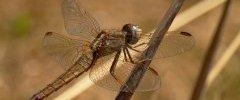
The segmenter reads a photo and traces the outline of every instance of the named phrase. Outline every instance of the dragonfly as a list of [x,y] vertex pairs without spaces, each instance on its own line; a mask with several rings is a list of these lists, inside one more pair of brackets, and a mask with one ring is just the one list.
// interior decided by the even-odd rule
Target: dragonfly
[[[117,91],[123,86],[131,72],[136,64],[143,62],[139,59],[142,53],[148,48],[148,44],[150,40],[153,33],[144,33],[141,28],[137,25],[131,23],[123,25],[122,29],[101,29],[98,23],[82,6],[79,1],[75,0],[63,0],[61,7],[64,21],[65,29],[68,34],[62,34],[54,32],[47,32],[44,37],[43,41],[43,45],[49,55],[53,56],[60,64],[68,69],[55,80],[44,88],[32,96],[31,100],[39,100],[43,99],[47,97],[59,89],[84,73],[89,71],[89,76],[91,81],[92,81],[97,85],[106,88],[110,90]],[[190,33],[186,32],[180,32],[176,31],[167,33],[164,37],[157,52],[157,56],[156,56],[151,60],[156,60],[177,55],[189,50],[194,46],[194,38]],[[150,66],[147,70],[136,91],[154,91],[160,87],[160,79],[157,71]]]

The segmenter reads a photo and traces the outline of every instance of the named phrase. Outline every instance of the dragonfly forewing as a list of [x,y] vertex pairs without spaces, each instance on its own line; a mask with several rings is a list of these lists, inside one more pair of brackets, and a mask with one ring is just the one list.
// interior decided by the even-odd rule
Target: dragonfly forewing
[[98,34],[101,30],[99,25],[97,21],[86,11],[83,8],[78,0],[64,0],[62,4],[62,12],[64,20],[65,28],[67,32],[68,33],[70,34],[79,36],[82,40],[92,41]]
[[192,35],[186,32],[171,32],[167,34],[165,35],[167,36],[164,36],[163,40],[160,45],[158,49],[154,58],[156,59],[169,57],[173,56],[178,55],[185,52],[190,50],[194,47],[195,43],[195,41]]

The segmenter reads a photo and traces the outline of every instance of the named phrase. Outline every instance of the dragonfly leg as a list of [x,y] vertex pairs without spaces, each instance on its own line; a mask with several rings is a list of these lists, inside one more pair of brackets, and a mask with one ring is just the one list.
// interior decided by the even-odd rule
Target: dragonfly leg
[[121,50],[116,53],[118,54],[116,54],[110,69],[110,73],[114,78],[116,81],[122,85],[123,85],[120,81],[115,74],[115,71],[116,65],[118,61],[121,51]]
[[159,76],[158,72],[154,69],[150,67],[148,68],[149,70],[150,71],[154,74],[158,76]]
[[126,47],[125,51],[126,50],[129,60],[130,58],[131,63],[135,64],[140,63],[141,63],[148,60],[153,60],[151,59],[145,59],[138,61],[134,61],[132,58],[130,53]]
[[[151,59],[144,59],[139,61],[135,61],[133,60],[131,55],[128,49],[126,47],[125,50],[129,59],[131,62],[131,63],[135,64],[145,62],[143,61],[153,60]],[[131,49],[131,48],[130,47],[130,49]]]
[[123,48],[124,57],[124,61],[126,61],[127,63],[128,59],[127,61],[127,56],[125,48]]
[[133,47],[134,48],[144,45],[148,44],[144,42],[142,43],[141,43]]
[[116,65],[118,61],[119,57],[121,53],[121,49],[120,51],[118,51],[115,57],[110,69],[110,73],[113,77],[121,86],[125,86],[125,83],[124,85],[116,75],[115,73]]
[[127,47],[136,52],[140,53],[141,51],[135,49],[131,46],[127,44]]
[[128,49],[126,47],[125,50],[130,61],[130,62],[134,64],[134,62],[132,58]]
[[154,74],[155,75],[157,75],[155,76],[159,78],[159,81],[158,79],[160,86],[161,84],[161,78],[160,80],[158,72],[154,69],[150,67],[147,69]]
[[142,59],[144,60],[140,60],[136,62],[135,63],[135,64],[140,63],[151,60],[153,59]]

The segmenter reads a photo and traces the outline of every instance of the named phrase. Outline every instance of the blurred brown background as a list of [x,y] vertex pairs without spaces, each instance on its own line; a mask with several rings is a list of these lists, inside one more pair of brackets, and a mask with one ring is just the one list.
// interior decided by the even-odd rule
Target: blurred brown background
[[[35,93],[51,82],[62,73],[65,69],[58,64],[55,60],[48,56],[42,47],[42,39],[44,34],[49,31],[52,31],[60,33],[66,33],[64,28],[63,19],[61,13],[61,0],[50,0],[46,1],[40,0],[0,0],[0,83],[0,100],[25,100],[30,98]],[[158,71],[161,76],[162,85],[158,91],[150,92],[136,93],[132,99],[137,100],[189,100],[197,76],[203,59],[216,26],[221,10],[222,6],[220,6],[215,9],[202,16],[180,29],[192,33],[196,40],[196,46],[190,51],[181,55],[160,60],[163,62],[154,62],[152,63]],[[160,22],[163,15],[169,6],[171,0],[89,0],[80,0],[82,4],[97,20],[101,24],[102,28],[121,28],[121,26],[127,23],[135,23],[141,26],[145,32],[152,30]],[[204,95],[203,100],[240,100],[240,62],[240,50],[238,50],[228,63],[226,68]],[[240,28],[240,8],[239,10],[240,0],[232,0],[234,1],[230,10],[227,25],[224,29],[224,35],[222,36],[221,47],[219,48],[217,56],[221,56],[222,52],[226,50],[231,41],[236,35]],[[113,92],[94,85],[82,94],[75,98],[75,100],[113,100],[118,92]],[[181,12],[198,3],[200,0],[186,0],[182,8]],[[55,97],[76,82],[75,80],[64,88],[50,96],[49,100]],[[80,76],[77,80],[81,80]],[[218,60],[216,56],[216,61]]]

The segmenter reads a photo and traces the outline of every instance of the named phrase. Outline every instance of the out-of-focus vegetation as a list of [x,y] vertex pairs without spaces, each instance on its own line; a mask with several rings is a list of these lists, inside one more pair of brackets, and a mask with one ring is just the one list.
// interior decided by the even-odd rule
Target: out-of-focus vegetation
[[[24,100],[30,98],[32,95],[52,81],[65,70],[53,58],[48,56],[42,47],[41,41],[45,32],[52,31],[61,33],[65,33],[60,5],[62,0],[51,0],[47,1],[35,0],[0,0],[0,83],[0,100]],[[221,6],[208,13],[180,29],[192,33],[196,40],[196,46],[191,51],[175,57],[163,59],[159,62],[154,62],[152,63],[158,71],[161,76],[162,85],[158,91],[150,92],[137,93],[133,98],[137,100],[144,100],[148,99],[155,100],[187,100],[189,99],[205,53],[209,45],[210,40],[220,14]],[[135,23],[140,25],[146,33],[151,30],[158,24],[164,13],[170,4],[170,0],[121,0],[117,1],[113,0],[81,0],[82,4],[99,22],[103,28],[121,28],[122,25],[126,23]],[[226,68],[205,94],[203,98],[205,100],[240,100],[240,69],[239,65],[240,55],[240,49],[238,51],[226,66]],[[226,48],[228,46],[239,30],[240,24],[240,17],[239,10],[240,0],[234,0],[224,33],[216,60]],[[109,91],[99,87],[94,86],[74,99],[79,100],[111,100],[115,98],[116,92]],[[182,12],[200,1],[198,0],[186,0],[186,1],[182,9]],[[47,99],[51,99],[75,83],[73,82],[68,85]]]
[[30,22],[31,18],[30,20],[29,16],[25,15],[21,16],[17,16],[16,19],[10,24],[12,25],[10,29],[11,29],[12,33],[13,33],[12,36],[16,36],[18,38],[24,37],[24,36],[28,35],[29,31],[28,33],[30,26]]

